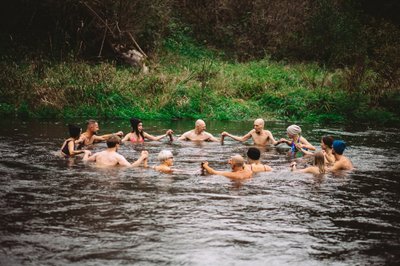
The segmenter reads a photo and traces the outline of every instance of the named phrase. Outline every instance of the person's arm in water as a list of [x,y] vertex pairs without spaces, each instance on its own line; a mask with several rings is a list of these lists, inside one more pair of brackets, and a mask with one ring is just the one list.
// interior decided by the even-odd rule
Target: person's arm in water
[[192,131],[187,131],[189,132],[186,132],[179,137],[178,140],[187,140],[188,138],[187,137],[191,132]]
[[285,143],[290,146],[291,146],[291,141],[288,140],[284,138],[282,138],[274,145],[277,145],[281,143]]
[[68,150],[70,155],[74,156],[78,154],[86,153],[90,153],[89,151],[85,150],[75,150],[75,142],[73,141],[69,141],[68,144]]
[[81,134],[78,140],[75,140],[75,144],[79,145],[79,147],[85,146],[84,145],[85,141],[87,138],[85,134],[83,134],[85,133]]
[[83,161],[86,162],[95,162],[96,160],[96,156],[97,158],[98,153],[96,153],[92,155],[90,154],[92,153],[86,153],[85,151],[85,154],[83,158]]
[[301,145],[301,148],[305,149],[304,148],[315,151],[316,149],[313,145],[308,142],[304,137],[301,137],[300,141]]
[[129,165],[132,167],[136,167],[140,166],[141,163],[146,161],[146,160],[148,157],[148,153],[147,151],[143,151],[142,150],[141,155],[138,160],[137,160],[131,164]]
[[131,136],[132,133],[127,133],[121,141],[121,142],[125,142],[130,140]]
[[233,135],[225,131],[221,133],[221,136],[224,137],[228,136],[229,137],[237,141],[243,142],[247,140],[251,137],[251,134],[255,131],[254,129],[252,130],[243,136],[241,137]]
[[202,166],[207,172],[213,175],[220,175],[228,178],[232,180],[237,180],[244,179],[246,178],[242,177],[235,172],[221,171],[219,171],[215,170],[208,165],[208,162],[203,162]]
[[297,144],[295,144],[296,148],[305,155],[314,155],[314,153],[304,149],[304,146]]
[[138,160],[134,161],[133,163],[129,163],[126,159],[125,157],[120,154],[117,154],[116,158],[118,163],[120,166],[131,167],[136,167],[140,166],[141,163],[145,161],[145,160],[148,156],[148,152],[146,151],[142,151],[141,155]]
[[275,140],[271,132],[267,130],[266,130],[268,137],[271,141],[271,144],[274,145],[278,145],[279,143],[279,142]]
[[144,133],[144,137],[150,140],[154,141],[158,141],[163,138],[173,134],[173,132],[170,128],[169,130],[167,130],[165,134],[158,136],[154,136],[145,132]]
[[310,166],[303,169],[298,169],[296,168],[297,164],[296,162],[292,162],[290,166],[291,170],[292,171],[304,173],[317,174],[315,169],[317,169],[313,166]]
[[108,134],[102,135],[100,136],[94,135],[94,141],[101,142],[101,141],[105,141],[113,135],[116,135],[120,137],[123,136],[123,132],[121,131],[117,131],[119,132]]
[[206,134],[208,137],[207,141],[217,142],[221,141],[216,138],[211,134],[210,133],[206,133]]

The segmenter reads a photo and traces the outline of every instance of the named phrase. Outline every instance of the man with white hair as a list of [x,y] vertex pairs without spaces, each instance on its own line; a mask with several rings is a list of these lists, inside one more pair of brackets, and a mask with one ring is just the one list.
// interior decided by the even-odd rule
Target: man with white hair
[[215,175],[221,175],[233,180],[242,180],[247,179],[252,177],[253,173],[249,168],[248,170],[246,166],[245,168],[245,162],[244,158],[240,155],[239,156],[238,154],[233,156],[229,159],[228,164],[230,164],[232,169],[232,172],[226,171],[219,171],[215,170],[209,166],[207,161],[206,161],[202,163],[202,167],[209,173]]
[[211,141],[215,142],[220,141],[217,139],[211,134],[205,131],[206,127],[206,125],[204,121],[200,119],[198,119],[195,124],[195,129],[186,132],[179,137],[178,140],[200,141]]
[[272,134],[269,130],[264,130],[264,125],[265,123],[263,119],[259,118],[254,121],[254,128],[249,132],[245,135],[241,137],[237,136],[235,136],[225,131],[221,133],[221,137],[222,139],[227,136],[237,141],[243,142],[247,140],[251,137],[253,139],[254,145],[264,146],[270,144],[276,145],[278,143],[274,138]]

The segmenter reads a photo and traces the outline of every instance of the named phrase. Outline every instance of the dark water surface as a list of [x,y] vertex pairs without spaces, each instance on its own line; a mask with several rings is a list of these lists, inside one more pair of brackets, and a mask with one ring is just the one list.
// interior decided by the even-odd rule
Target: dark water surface
[[[156,164],[157,153],[162,149],[171,149],[175,156],[175,166],[185,173],[169,175],[143,169],[99,169],[82,163],[81,159],[65,160],[54,155],[67,135],[66,122],[35,122],[1,121],[0,129],[0,265],[130,265],[134,264],[147,265],[156,264],[167,265],[397,265],[400,261],[400,188],[399,183],[400,141],[398,128],[370,128],[358,125],[340,126],[302,125],[305,137],[318,147],[321,135],[329,134],[345,140],[350,147],[346,152],[357,168],[353,173],[319,177],[289,172],[290,159],[282,149],[267,148],[261,158],[275,170],[270,173],[259,174],[247,182],[236,183],[219,176],[200,176],[199,171],[200,162],[207,159],[214,168],[228,170],[227,159],[234,153],[244,154],[252,142],[241,144],[227,138],[224,147],[217,143],[187,143],[149,142],[142,145],[123,145],[119,151],[131,161],[139,157],[140,150],[147,149],[150,154],[150,165]],[[146,132],[157,135],[169,128],[180,134],[193,127],[193,121],[175,121],[171,122],[145,121],[144,125]],[[215,135],[225,130],[240,135],[249,132],[253,121],[245,122],[209,122],[206,129]],[[101,133],[122,130],[127,133],[130,125],[125,121],[100,121]],[[271,122],[266,125],[277,138],[284,137],[287,123]],[[99,143],[93,151],[105,149],[105,143]]]

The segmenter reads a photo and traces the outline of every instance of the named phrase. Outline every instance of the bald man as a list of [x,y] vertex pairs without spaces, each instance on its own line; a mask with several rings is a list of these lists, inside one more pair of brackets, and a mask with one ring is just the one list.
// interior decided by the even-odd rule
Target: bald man
[[278,143],[274,138],[272,134],[269,130],[264,130],[264,125],[265,123],[263,119],[259,118],[254,121],[254,128],[249,132],[245,135],[241,137],[237,136],[235,136],[225,131],[221,133],[221,137],[223,138],[227,136],[237,141],[243,142],[247,140],[251,137],[253,139],[254,145],[264,146],[270,144],[276,145]]
[[178,140],[198,141],[207,141],[218,142],[219,140],[209,133],[205,131],[206,127],[206,125],[204,121],[200,119],[198,119],[195,123],[195,129],[186,132],[179,137]]
[[202,167],[209,173],[215,175],[221,175],[226,177],[232,180],[242,180],[247,179],[252,177],[253,173],[251,170],[246,167],[245,166],[245,162],[244,158],[240,155],[235,155],[230,158],[228,162],[231,166],[232,170],[231,172],[227,171],[219,171],[215,170],[209,166],[207,161],[202,163]]

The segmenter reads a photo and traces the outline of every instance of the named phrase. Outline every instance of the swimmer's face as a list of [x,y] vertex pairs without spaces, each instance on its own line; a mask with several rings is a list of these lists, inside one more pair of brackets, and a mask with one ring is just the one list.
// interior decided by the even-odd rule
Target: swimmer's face
[[257,133],[261,132],[263,128],[263,124],[260,122],[259,121],[255,121],[254,124],[254,128]]
[[294,135],[287,133],[287,136],[292,139],[297,135]]
[[138,127],[139,132],[141,132],[143,129],[143,125],[144,124],[140,123],[139,122]]
[[201,122],[197,124],[196,127],[198,132],[202,132],[205,131],[206,127],[206,124],[203,122]]
[[173,164],[173,162],[174,158],[172,157],[168,157],[170,158],[167,158],[165,162],[168,166],[172,166]]
[[99,126],[97,122],[95,123],[90,124],[90,126],[89,127],[91,132],[95,132],[99,131]]

